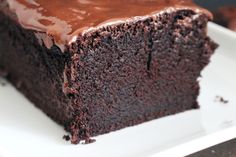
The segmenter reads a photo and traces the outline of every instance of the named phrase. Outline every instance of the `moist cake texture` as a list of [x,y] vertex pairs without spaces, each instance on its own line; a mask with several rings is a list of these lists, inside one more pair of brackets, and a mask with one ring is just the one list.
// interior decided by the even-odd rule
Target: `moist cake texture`
[[197,79],[200,75],[201,70],[209,63],[209,59],[217,46],[206,34],[207,21],[212,20],[212,15],[207,11],[194,5],[190,0],[134,0],[128,1],[120,0],[116,1],[106,0],[73,0],[69,2],[65,0],[50,1],[38,0],[0,0],[0,68],[8,72],[7,79],[39,108],[58,123],[64,126],[67,131],[71,133],[71,142],[75,144],[83,140],[90,141],[90,137],[106,133],[161,117],[192,109],[198,108],[197,98],[199,93],[199,85]]

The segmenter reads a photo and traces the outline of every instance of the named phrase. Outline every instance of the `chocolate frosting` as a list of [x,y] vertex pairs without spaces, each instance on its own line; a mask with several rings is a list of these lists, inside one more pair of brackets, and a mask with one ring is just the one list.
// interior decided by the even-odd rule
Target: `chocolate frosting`
[[[152,15],[160,13],[166,10],[181,9],[191,9],[197,12],[207,14],[211,19],[211,14],[207,11],[194,5],[190,0],[69,0],[71,1],[65,0],[4,0],[0,3],[6,2],[11,11],[16,15],[17,19],[21,25],[25,28],[30,29],[37,31],[36,37],[44,39],[43,40],[48,48],[54,43],[50,43],[51,37],[57,46],[69,44],[74,41],[78,35],[94,28],[119,22],[125,22],[127,19],[132,18],[144,17],[148,15]],[[38,32],[46,33],[48,37]]]

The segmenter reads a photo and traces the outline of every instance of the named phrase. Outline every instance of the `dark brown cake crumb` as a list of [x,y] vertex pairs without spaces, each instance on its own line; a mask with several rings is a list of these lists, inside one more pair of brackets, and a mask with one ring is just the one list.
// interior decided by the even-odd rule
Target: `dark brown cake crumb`
[[221,96],[216,96],[215,101],[218,102],[225,104],[227,104],[229,101],[225,99]]
[[92,143],[96,141],[95,139],[87,138],[83,144],[88,144]]
[[0,77],[6,77],[7,76],[7,72],[4,70],[0,68]]
[[16,88],[20,88],[22,85],[22,81],[18,81],[16,84]]
[[[0,77],[6,77],[7,76],[7,72],[4,70],[0,68]],[[5,86],[6,84],[7,83],[2,80],[0,80],[0,84],[1,86]]]
[[68,135],[64,135],[63,138],[64,140],[69,141],[70,140],[70,136]]

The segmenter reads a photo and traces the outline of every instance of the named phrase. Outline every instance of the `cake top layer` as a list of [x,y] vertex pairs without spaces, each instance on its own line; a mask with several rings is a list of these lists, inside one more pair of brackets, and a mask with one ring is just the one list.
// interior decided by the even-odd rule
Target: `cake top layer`
[[100,26],[124,21],[130,18],[135,18],[152,14],[156,14],[166,9],[192,9],[198,12],[203,12],[208,15],[211,16],[209,12],[203,9],[198,7],[191,2],[191,0],[69,0],[71,1],[65,0],[1,0],[4,1],[0,3],[6,2],[6,4],[14,14],[16,14],[17,19],[21,25],[25,28],[47,33],[47,34],[52,36],[57,43],[67,44],[75,40],[75,37],[79,34],[89,30],[96,27]]

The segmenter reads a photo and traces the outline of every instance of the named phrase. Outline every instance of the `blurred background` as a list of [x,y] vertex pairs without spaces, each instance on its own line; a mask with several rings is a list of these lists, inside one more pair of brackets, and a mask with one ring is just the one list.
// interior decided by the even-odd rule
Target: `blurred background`
[[236,0],[192,0],[196,3],[201,6],[210,10],[213,14],[214,18],[214,22],[231,30],[236,32]]
[[220,7],[230,5],[235,5],[236,7],[236,0],[194,0],[194,2],[206,8],[211,10],[212,11],[213,11]]

